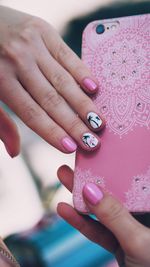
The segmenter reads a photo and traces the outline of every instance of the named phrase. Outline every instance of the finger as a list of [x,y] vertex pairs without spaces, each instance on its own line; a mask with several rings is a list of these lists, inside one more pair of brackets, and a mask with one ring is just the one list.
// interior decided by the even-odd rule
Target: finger
[[[33,99],[17,80],[9,78],[9,80],[5,80],[5,83],[3,83],[3,91],[1,92],[1,96],[4,103],[5,103],[21,118],[24,123],[39,135],[46,141],[61,151],[65,153],[70,153],[77,149],[75,148],[77,147],[75,143],[62,128],[57,125],[43,110]],[[14,90],[11,89],[13,88]]]
[[[135,258],[138,251],[139,255],[141,258],[148,253],[148,249],[146,247],[150,245],[150,234],[149,229],[142,225],[132,217],[132,216],[127,210],[120,202],[110,195],[104,194],[98,186],[92,183],[88,183],[90,184],[86,184],[83,190],[83,195],[87,202],[87,204],[91,212],[95,214],[98,219],[115,235],[122,247],[128,255],[132,255]],[[142,251],[144,247],[146,251]],[[130,236],[130,241],[129,239]]]
[[20,140],[18,130],[15,124],[10,117],[6,114],[0,106],[0,138],[3,142],[5,146],[7,151],[11,157],[14,157],[18,155],[20,150]]
[[73,186],[73,179],[74,175],[73,171],[69,166],[65,165],[64,165],[60,167],[59,168],[57,171],[57,175],[62,184],[71,192],[72,192]]
[[20,267],[19,263],[16,260],[6,245],[0,237],[0,251],[1,255],[0,260],[0,266],[3,267],[9,267],[11,266]]
[[94,93],[97,91],[98,87],[98,82],[87,67],[80,59],[65,43],[56,31],[48,24],[45,24],[42,31],[42,36],[47,48],[56,60],[70,73],[86,92]]
[[[88,128],[82,121],[74,112],[70,107],[66,101],[60,96],[43,75],[35,64],[30,63],[30,69],[28,69],[27,61],[24,65],[19,68],[19,78],[24,87],[27,89],[30,94],[34,99],[59,126],[63,128],[68,134],[70,136],[85,150],[93,150],[99,147],[100,143],[98,136],[92,133]],[[90,142],[86,142],[85,136],[88,136]],[[90,140],[94,140],[91,144]]]
[[69,205],[65,203],[59,203],[57,209],[58,214],[65,220],[75,228],[79,231],[90,240],[100,245],[106,249],[113,253],[117,250],[118,246],[118,243],[110,231],[106,229],[103,225],[98,222],[87,216],[80,215],[78,212]]
[[104,118],[100,115],[98,110],[91,99],[86,95],[84,93],[73,78],[57,61],[52,58],[44,46],[42,50],[42,46],[41,44],[41,48],[38,54],[38,64],[41,70],[44,74],[47,79],[51,82],[56,89],[59,94],[63,97],[76,112],[80,117],[87,125],[90,128],[94,131],[99,131],[104,127],[105,123],[105,122]]

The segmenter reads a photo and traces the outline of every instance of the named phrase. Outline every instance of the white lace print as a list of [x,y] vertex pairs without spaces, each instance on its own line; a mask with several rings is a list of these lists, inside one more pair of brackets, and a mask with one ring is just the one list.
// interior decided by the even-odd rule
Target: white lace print
[[[91,27],[88,34],[83,36],[83,59],[89,66],[99,82],[99,94],[93,98],[99,110],[100,114],[103,114],[106,119],[108,129],[115,134],[119,135],[121,137],[125,134],[134,129],[137,125],[149,128],[150,122],[150,67],[149,60],[150,48],[149,44],[150,36],[150,17],[146,15],[144,16],[138,16],[130,18],[128,25],[120,22],[120,30],[113,35],[105,37],[108,34],[96,35]],[[91,45],[95,37],[95,45],[93,49]]]
[[86,183],[94,183],[98,184],[103,188],[105,187],[104,178],[97,175],[95,177],[92,173],[91,169],[83,170],[81,168],[77,167],[75,170],[74,188],[73,189],[74,202],[75,206],[81,210],[88,211],[88,210],[85,204],[82,196],[82,192],[83,188]]
[[129,210],[134,211],[149,211],[150,209],[150,166],[149,168],[145,174],[140,174],[133,177],[131,181],[131,185],[129,190],[125,193],[126,199],[125,205]]

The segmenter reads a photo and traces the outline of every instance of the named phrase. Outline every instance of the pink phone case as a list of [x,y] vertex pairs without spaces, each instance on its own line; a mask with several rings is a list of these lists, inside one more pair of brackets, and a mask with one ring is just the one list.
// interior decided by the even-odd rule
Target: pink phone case
[[[132,212],[150,212],[150,14],[146,15],[141,15],[121,18],[91,22],[86,28],[83,33],[82,54],[83,61],[89,66],[92,72],[99,82],[99,93],[92,98],[99,110],[106,120],[106,129],[100,134],[101,140],[101,148],[96,152],[88,153],[78,148],[76,156],[73,196],[74,205],[77,210],[84,213],[89,213],[82,196],[82,190],[85,183],[92,182],[98,184],[107,191],[115,196]],[[102,34],[97,34],[96,29],[98,24],[104,24],[106,31]]]

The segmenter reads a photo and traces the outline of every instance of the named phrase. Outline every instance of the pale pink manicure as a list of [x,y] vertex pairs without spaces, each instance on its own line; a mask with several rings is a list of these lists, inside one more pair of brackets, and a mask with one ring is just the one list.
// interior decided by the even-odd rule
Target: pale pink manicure
[[69,152],[73,152],[77,149],[77,145],[76,144],[71,138],[67,137],[66,137],[62,139],[62,144],[67,151]]
[[89,78],[85,78],[83,81],[83,85],[90,91],[95,91],[96,90],[98,86],[97,85],[94,81]]
[[103,194],[99,187],[97,186],[93,183],[89,183],[85,185],[83,189],[83,194],[88,201],[91,205],[96,205],[100,202],[103,197]]

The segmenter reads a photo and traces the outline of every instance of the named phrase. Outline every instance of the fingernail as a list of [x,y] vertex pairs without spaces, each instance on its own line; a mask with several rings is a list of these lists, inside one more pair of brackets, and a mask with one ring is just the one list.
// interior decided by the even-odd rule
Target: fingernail
[[91,91],[95,91],[96,90],[98,86],[97,85],[94,81],[89,78],[85,78],[83,81],[83,85],[89,90]]
[[82,137],[82,140],[84,144],[85,145],[90,148],[92,148],[96,147],[99,143],[99,141],[93,134],[89,133],[84,133]]
[[89,112],[87,115],[87,119],[90,125],[93,129],[95,129],[99,128],[102,124],[102,120],[99,116],[99,115],[94,112]]
[[89,183],[85,185],[83,189],[83,194],[88,201],[91,205],[96,205],[102,200],[103,196],[103,194],[99,187],[92,183]]
[[76,144],[71,138],[67,137],[66,137],[62,139],[62,144],[67,151],[69,152],[73,152],[77,149],[77,145]]

